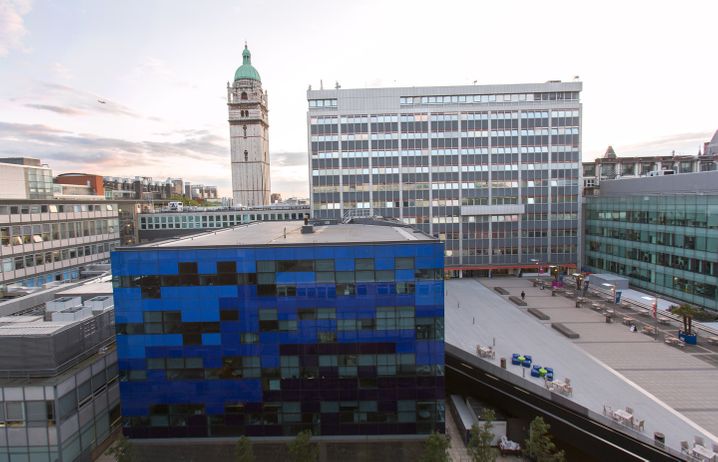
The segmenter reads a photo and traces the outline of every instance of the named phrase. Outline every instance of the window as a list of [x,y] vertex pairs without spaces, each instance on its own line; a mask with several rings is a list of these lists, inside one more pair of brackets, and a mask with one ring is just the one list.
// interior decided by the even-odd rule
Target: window
[[5,402],[5,413],[4,417],[5,425],[10,426],[25,426],[25,415],[23,402],[18,401],[16,402]]
[[374,270],[374,259],[372,258],[356,258],[355,261],[355,268],[357,271],[366,270]]
[[273,331],[278,330],[279,324],[277,318],[277,309],[259,309],[259,325],[260,331]]
[[395,260],[395,268],[398,269],[414,269],[414,257],[396,257]]

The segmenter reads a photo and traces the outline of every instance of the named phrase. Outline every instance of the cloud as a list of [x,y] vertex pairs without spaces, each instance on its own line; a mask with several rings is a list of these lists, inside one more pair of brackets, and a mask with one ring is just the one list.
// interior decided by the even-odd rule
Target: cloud
[[628,153],[640,155],[664,155],[674,151],[678,154],[696,154],[705,141],[708,141],[712,135],[712,132],[690,132],[670,135],[652,140],[621,146],[616,149],[618,155],[629,155]]
[[275,165],[283,167],[295,167],[299,166],[306,167],[307,165],[307,156],[306,152],[281,152],[279,153],[270,153],[272,165]]
[[25,96],[12,98],[12,101],[22,104],[26,107],[40,110],[49,111],[64,115],[75,116],[94,114],[100,114],[129,117],[139,119],[146,119],[161,122],[160,118],[143,115],[121,104],[100,95],[61,84],[49,82],[35,81],[36,88],[34,93],[43,95],[43,104],[36,104],[37,98]]
[[56,62],[51,65],[51,71],[59,78],[63,80],[71,80],[74,76],[71,71],[67,67],[60,63]]
[[127,74],[125,78],[130,81],[142,82],[143,84],[148,80],[148,76],[152,76],[156,79],[162,81],[163,83],[179,87],[192,88],[197,88],[197,85],[189,81],[177,77],[182,74],[172,70],[171,65],[165,61],[161,59],[153,57],[146,57],[141,63],[136,66]]
[[6,56],[12,49],[22,49],[22,38],[27,34],[23,18],[31,9],[31,2],[27,0],[0,0],[0,57]]
[[229,161],[229,152],[224,140],[211,134],[195,135],[175,141],[164,142],[151,140],[131,141],[97,136],[92,134],[75,133],[37,124],[21,124],[0,121],[0,154],[5,155],[18,155],[18,153],[50,161],[56,161],[62,169],[83,170],[89,168],[100,171],[106,175],[113,175],[116,169],[133,170],[135,175],[145,175],[147,168],[154,168],[164,166],[163,170],[172,170],[172,161],[191,170],[192,166],[202,162],[215,163]]
[[44,110],[61,114],[74,116],[79,115],[85,115],[87,112],[82,111],[72,108],[63,107],[51,105],[39,104],[25,104],[25,106],[31,108],[40,110]]
[[[156,178],[181,177],[193,183],[217,185],[223,195],[231,196],[230,152],[227,140],[203,129],[180,129],[156,134],[160,139],[133,141],[68,131],[41,124],[26,124],[0,121],[0,157],[21,155],[38,158],[50,164],[55,174],[70,171],[79,171],[109,176],[147,176]],[[270,153],[271,160],[272,191],[281,193],[286,197],[294,196],[308,197],[308,190],[306,164],[306,154],[299,152]]]

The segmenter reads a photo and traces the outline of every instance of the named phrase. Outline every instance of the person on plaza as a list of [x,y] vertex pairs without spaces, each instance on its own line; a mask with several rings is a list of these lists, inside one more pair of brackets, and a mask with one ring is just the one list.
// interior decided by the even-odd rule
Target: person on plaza
[[520,293],[522,301],[525,299],[525,295],[526,295],[524,291],[522,289],[521,295]]

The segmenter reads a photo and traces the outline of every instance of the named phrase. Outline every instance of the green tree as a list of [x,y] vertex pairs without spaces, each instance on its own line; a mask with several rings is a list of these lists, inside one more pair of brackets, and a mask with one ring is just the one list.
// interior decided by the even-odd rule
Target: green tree
[[115,440],[114,444],[107,449],[106,455],[113,457],[117,462],[132,462],[134,458],[134,449],[132,444],[124,435],[120,434],[118,438]]
[[525,451],[528,456],[538,462],[565,462],[565,454],[563,450],[556,452],[556,446],[552,440],[549,433],[550,427],[539,415],[530,423],[529,438],[525,442]]
[[288,451],[290,456],[290,460],[294,462],[316,462],[318,458],[318,448],[316,444],[311,442],[312,433],[311,430],[304,430],[297,435],[295,439],[288,444]]
[[180,195],[175,194],[171,195],[169,200],[171,201],[180,202],[185,206],[203,206],[202,202],[194,199],[188,198],[183,195]]
[[692,319],[699,314],[699,310],[691,305],[684,303],[677,307],[673,306],[671,312],[671,313],[683,317],[683,325],[684,327],[683,332],[690,335],[692,332]]
[[471,432],[471,436],[468,447],[473,462],[494,462],[498,456],[498,450],[490,445],[494,439],[493,426],[493,422],[496,417],[495,412],[491,409],[485,409],[481,416],[482,424],[472,426]]
[[249,438],[243,435],[238,441],[236,447],[236,458],[237,462],[254,462],[255,460],[252,444]]
[[450,447],[450,442],[447,436],[443,434],[435,432],[432,432],[430,436],[427,439],[424,445],[424,450],[420,459],[420,462],[451,462],[448,450]]

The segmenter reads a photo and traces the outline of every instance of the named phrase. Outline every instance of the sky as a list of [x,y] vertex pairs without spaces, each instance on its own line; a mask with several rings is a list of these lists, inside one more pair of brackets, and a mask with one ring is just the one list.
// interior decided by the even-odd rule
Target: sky
[[338,81],[343,88],[522,83],[580,79],[583,83],[583,161],[595,159],[611,144],[619,155],[695,154],[718,128],[714,20],[718,13],[717,1],[493,1],[307,1],[51,0],[0,0],[0,156],[40,157],[55,173],[80,172],[121,176],[181,177],[194,183],[218,185],[221,195],[232,196],[225,86],[241,63],[245,39],[269,96],[270,146],[272,190],[285,196],[308,197],[306,102],[307,86],[331,88]]

